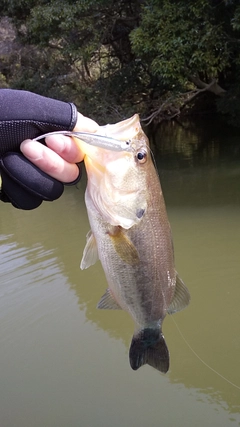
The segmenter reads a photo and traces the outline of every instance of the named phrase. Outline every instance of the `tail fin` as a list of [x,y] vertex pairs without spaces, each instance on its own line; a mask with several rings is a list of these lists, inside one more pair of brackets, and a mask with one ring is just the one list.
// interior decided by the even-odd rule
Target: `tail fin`
[[169,368],[169,352],[163,335],[161,330],[159,329],[146,328],[146,329],[141,330],[136,334],[133,337],[129,353],[130,364],[133,370],[138,370],[143,364],[148,364],[161,372],[166,373]]

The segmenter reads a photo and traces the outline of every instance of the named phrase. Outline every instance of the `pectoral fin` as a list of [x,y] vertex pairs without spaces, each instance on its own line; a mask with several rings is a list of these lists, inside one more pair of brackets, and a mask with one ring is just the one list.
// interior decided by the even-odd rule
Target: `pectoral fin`
[[134,245],[128,237],[121,227],[113,227],[108,233],[111,238],[114,248],[121,259],[128,264],[133,265],[138,264],[140,262],[138,252]]
[[106,292],[103,296],[102,296],[97,306],[97,308],[102,309],[121,309],[121,308],[115,300],[112,295],[110,290],[108,288]]
[[97,247],[96,240],[90,229],[86,237],[87,241],[87,242],[83,252],[83,255],[80,266],[81,270],[86,269],[92,265],[94,265],[99,258],[98,255],[98,251]]
[[176,284],[174,296],[172,301],[168,309],[168,314],[173,314],[176,312],[180,311],[186,307],[189,304],[190,300],[190,294],[186,286],[182,280],[178,275],[176,272]]

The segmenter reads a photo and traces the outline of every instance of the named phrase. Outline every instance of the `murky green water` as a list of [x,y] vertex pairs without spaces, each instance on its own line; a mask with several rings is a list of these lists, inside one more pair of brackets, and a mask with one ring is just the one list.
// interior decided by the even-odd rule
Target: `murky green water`
[[[174,239],[177,270],[188,286],[192,295],[191,305],[182,312],[165,319],[163,329],[171,354],[171,370],[165,376],[146,366],[135,372],[131,370],[128,360],[128,349],[133,329],[132,319],[124,312],[96,310],[96,305],[107,286],[99,263],[84,272],[80,271],[79,265],[88,227],[88,222],[83,200],[85,180],[76,188],[67,188],[63,197],[52,204],[45,204],[33,212],[21,212],[1,203],[0,229],[0,427],[7,427],[136,427],[155,426],[170,427],[215,426],[232,427],[240,425],[240,189],[240,133],[218,123],[203,121],[195,126],[180,127],[173,124],[162,126],[155,136],[160,148],[153,147],[160,174]],[[205,363],[223,376],[227,381],[208,368]],[[239,388],[234,387],[228,381],[235,383]]]

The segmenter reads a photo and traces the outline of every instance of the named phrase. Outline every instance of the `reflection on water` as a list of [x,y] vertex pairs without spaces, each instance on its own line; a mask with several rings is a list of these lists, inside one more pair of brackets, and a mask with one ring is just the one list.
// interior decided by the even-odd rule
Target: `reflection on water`
[[204,362],[240,387],[239,359],[240,355],[239,321],[240,281],[239,247],[240,235],[239,219],[240,211],[239,196],[240,158],[240,132],[205,121],[194,124],[164,124],[154,135],[152,144],[165,196],[174,239],[177,269],[191,291],[191,305],[185,310],[164,321],[164,332],[171,354],[171,371],[165,376],[147,366],[134,373],[129,366],[128,349],[133,330],[132,319],[125,312],[97,310],[96,305],[106,288],[106,282],[99,263],[85,271],[80,271],[79,265],[88,227],[88,222],[83,200],[85,180],[76,188],[67,188],[63,197],[52,204],[45,204],[33,212],[20,212],[6,205],[1,204],[0,229],[0,317],[1,321],[0,338],[0,415],[1,427],[56,426],[61,427],[94,426],[195,426],[240,426],[240,391],[208,369],[189,348],[184,339]]

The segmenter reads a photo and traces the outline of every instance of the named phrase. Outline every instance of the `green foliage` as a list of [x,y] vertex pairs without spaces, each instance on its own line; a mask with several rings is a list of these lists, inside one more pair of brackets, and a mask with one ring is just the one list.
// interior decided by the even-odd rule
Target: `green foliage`
[[[175,96],[175,106],[177,110],[186,99],[185,94],[195,88],[193,76],[199,78],[205,85],[214,79],[224,88],[234,94],[234,88],[239,86],[239,69],[238,62],[240,42],[240,7],[238,2],[229,0],[100,0],[2,0],[2,14],[11,17],[18,31],[18,42],[21,47],[0,65],[0,84],[31,90],[46,95],[75,102],[81,111],[101,121],[115,120],[137,111],[145,115],[164,102],[169,106]],[[235,112],[233,103],[229,97],[229,102],[219,101],[218,109],[228,115]]]
[[[36,58],[36,65],[27,63],[25,55],[20,59],[22,74],[16,74],[10,83],[15,87],[28,88],[46,95],[69,99],[77,104],[81,110],[97,111],[98,117],[105,108],[100,108],[107,98],[113,111],[119,109],[118,103],[129,104],[127,98],[136,91],[136,87],[139,82],[139,78],[132,78],[137,75],[136,66],[131,50],[129,35],[138,22],[141,1],[87,0],[76,1],[70,0],[63,1],[55,0],[50,1],[37,0],[11,0],[10,2],[4,1],[6,14],[10,15],[19,30],[19,35],[24,46],[29,46],[30,53],[33,45],[39,49],[39,58]],[[95,102],[99,104],[98,109]]]
[[8,88],[8,84],[7,83],[6,78],[1,72],[0,74],[0,87],[3,88]]
[[135,53],[143,60],[150,65],[151,72],[160,76],[166,86],[174,88],[177,84],[184,88],[188,85],[190,76],[197,74],[208,80],[218,77],[230,64],[232,50],[229,45],[228,35],[226,33],[226,27],[225,18],[223,12],[226,7],[221,4],[223,2],[215,2],[207,0],[202,0],[197,2],[186,0],[173,1],[169,0],[156,1],[152,0],[142,7],[142,18],[140,26],[131,33],[132,46]]
[[232,26],[234,30],[239,31],[240,29],[240,6],[239,4],[235,11],[234,15],[232,19]]

